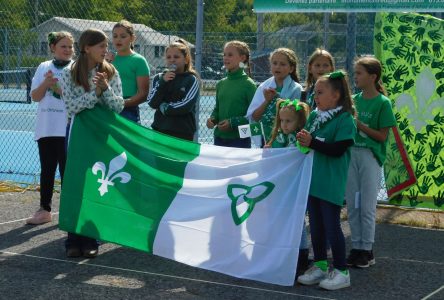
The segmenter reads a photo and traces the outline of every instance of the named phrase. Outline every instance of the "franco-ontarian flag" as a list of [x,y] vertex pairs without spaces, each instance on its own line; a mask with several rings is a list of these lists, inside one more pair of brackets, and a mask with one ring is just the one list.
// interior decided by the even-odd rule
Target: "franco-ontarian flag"
[[98,239],[131,247],[193,266],[244,278],[282,285],[293,286],[312,167],[312,154],[304,155],[292,148],[274,149],[240,149],[197,144],[167,136],[138,125],[100,106],[90,110],[85,110],[75,117],[72,127],[61,199],[59,223],[61,229]]
[[262,135],[263,133],[263,127],[262,123],[252,123],[250,124],[242,125],[238,126],[238,129],[240,138],[245,138],[258,135]]

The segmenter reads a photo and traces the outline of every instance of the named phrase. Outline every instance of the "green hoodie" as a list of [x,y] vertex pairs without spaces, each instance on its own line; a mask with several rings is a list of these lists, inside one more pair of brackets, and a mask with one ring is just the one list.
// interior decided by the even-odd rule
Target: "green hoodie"
[[228,119],[231,125],[231,131],[223,132],[216,128],[214,134],[217,137],[228,139],[234,139],[239,138],[238,127],[240,125],[248,124],[248,120],[245,116],[248,108],[252,100],[256,90],[256,86],[254,82],[245,72],[242,68],[240,68],[233,72],[228,72],[226,77],[219,81],[216,86],[216,105],[211,115],[217,124],[221,121]]

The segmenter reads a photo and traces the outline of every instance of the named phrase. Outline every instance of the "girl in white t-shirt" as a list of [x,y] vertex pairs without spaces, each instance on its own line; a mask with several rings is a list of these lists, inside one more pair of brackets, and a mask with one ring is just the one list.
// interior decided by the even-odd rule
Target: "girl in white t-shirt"
[[73,45],[74,40],[71,34],[67,32],[52,32],[48,34],[48,44],[55,59],[43,62],[39,65],[32,80],[31,91],[32,100],[38,102],[38,106],[35,131],[35,139],[38,144],[39,154],[41,166],[40,185],[40,208],[32,217],[26,220],[26,224],[38,225],[52,221],[51,212],[51,206],[56,168],[59,167],[60,176],[63,180],[64,169],[66,160],[65,140],[67,120],[65,105],[61,98],[61,90],[58,81],[61,77],[64,68],[70,66],[72,57],[74,53]]

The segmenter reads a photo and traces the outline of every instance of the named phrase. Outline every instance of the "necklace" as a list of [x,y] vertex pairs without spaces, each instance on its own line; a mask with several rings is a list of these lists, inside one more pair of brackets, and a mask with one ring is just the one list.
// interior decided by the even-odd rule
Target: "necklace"
[[309,126],[309,132],[312,133],[317,130],[324,124],[335,117],[342,109],[342,105],[337,107],[326,111],[322,111],[316,108],[315,113],[316,111],[316,116]]

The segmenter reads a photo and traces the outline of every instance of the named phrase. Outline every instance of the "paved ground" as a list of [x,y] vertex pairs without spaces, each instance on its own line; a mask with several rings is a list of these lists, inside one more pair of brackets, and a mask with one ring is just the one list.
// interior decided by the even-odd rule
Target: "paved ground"
[[[93,260],[65,258],[63,244],[65,233],[59,230],[57,225],[58,193],[54,205],[54,222],[41,226],[24,226],[24,219],[33,213],[38,204],[38,195],[35,191],[25,193],[0,193],[0,299],[179,299],[444,299],[444,231],[421,229],[383,224],[378,224],[375,251],[377,264],[366,270],[351,269],[352,287],[340,291],[330,292],[314,287],[295,286],[285,287],[238,279],[217,273],[191,267],[138,251],[107,243],[101,246],[99,256]],[[343,227],[349,244],[349,228],[345,221]]]

